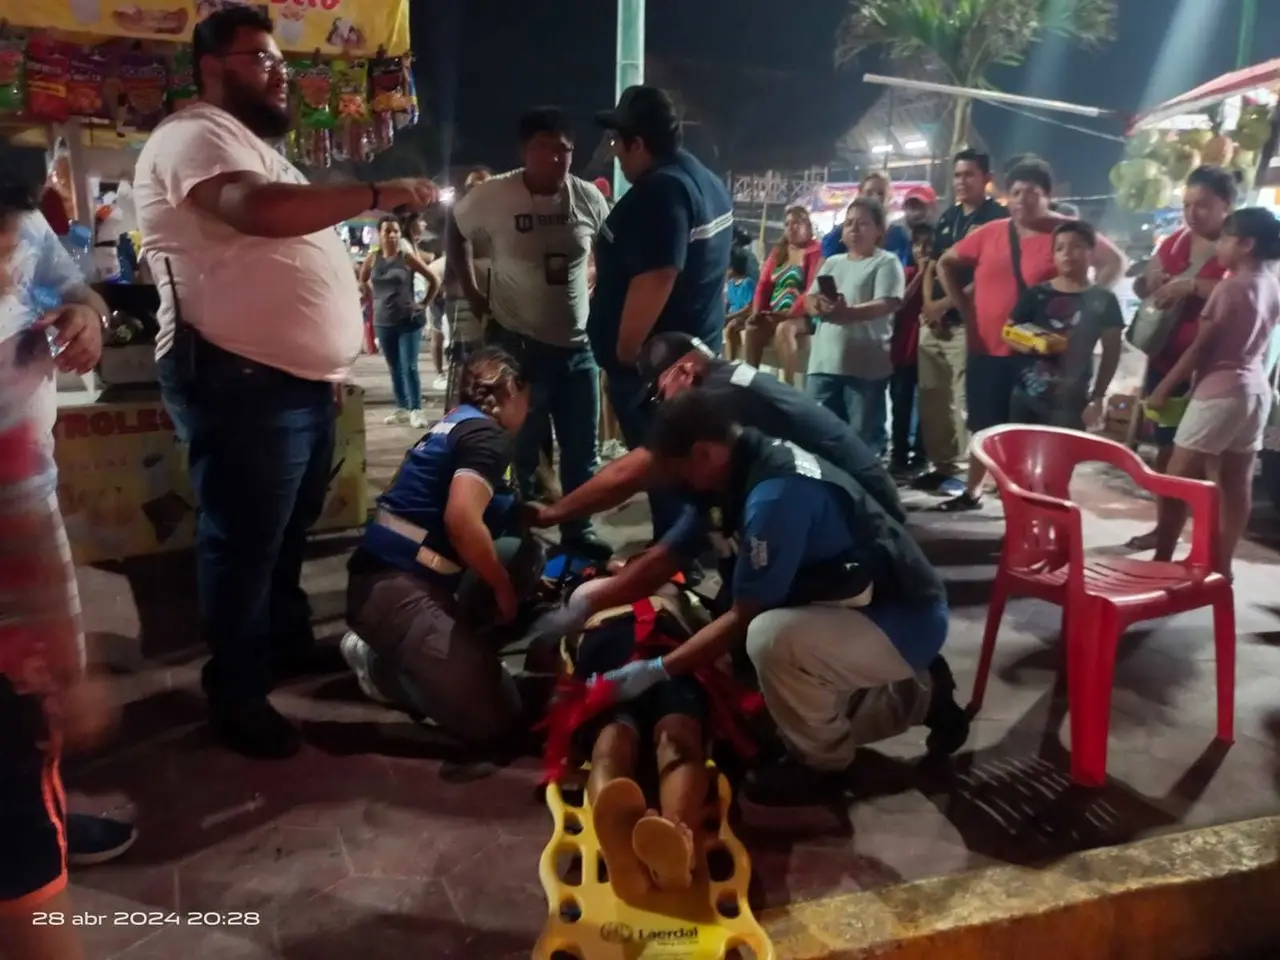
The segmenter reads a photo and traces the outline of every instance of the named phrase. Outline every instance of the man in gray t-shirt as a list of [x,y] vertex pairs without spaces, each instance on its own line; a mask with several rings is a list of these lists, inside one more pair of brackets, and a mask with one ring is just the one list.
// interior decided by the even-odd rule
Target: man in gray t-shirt
[[[595,238],[610,210],[598,187],[570,174],[575,139],[566,117],[557,108],[541,108],[525,114],[518,125],[523,167],[478,183],[456,206],[448,234],[448,256],[465,295],[476,312],[490,317],[488,339],[519,358],[532,388],[529,416],[517,440],[515,466],[522,493],[532,500],[539,455],[549,438],[552,424],[560,449],[560,479],[566,494],[593,476],[597,464],[598,372],[585,335],[590,295],[588,275]],[[602,547],[585,521],[562,526],[562,539],[574,546]],[[489,255],[488,289],[482,293],[476,277],[474,247],[485,247]]]

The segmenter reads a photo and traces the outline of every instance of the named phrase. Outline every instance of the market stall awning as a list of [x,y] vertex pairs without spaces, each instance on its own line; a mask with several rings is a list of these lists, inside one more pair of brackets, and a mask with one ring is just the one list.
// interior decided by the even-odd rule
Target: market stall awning
[[[0,18],[17,27],[49,29],[98,38],[121,38],[189,43],[196,23],[218,9],[238,4],[240,0],[13,0],[0,0]],[[320,51],[329,56],[348,55],[372,56],[382,47],[388,55],[399,56],[409,51],[409,0],[270,0],[256,5],[265,6],[276,24],[275,36],[281,48],[292,53]]]
[[1216,104],[1231,96],[1243,94],[1256,89],[1272,88],[1280,84],[1280,59],[1276,59],[1223,75],[1154,108],[1136,119],[1131,126],[1130,133],[1156,126],[1174,117],[1203,110]]

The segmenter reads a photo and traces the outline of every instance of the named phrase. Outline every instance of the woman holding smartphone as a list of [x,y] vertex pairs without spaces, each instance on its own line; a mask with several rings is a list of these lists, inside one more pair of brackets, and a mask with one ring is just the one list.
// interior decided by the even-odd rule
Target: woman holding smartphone
[[905,274],[900,260],[880,246],[887,225],[884,207],[875,199],[859,198],[851,203],[844,218],[843,240],[848,252],[832,256],[822,264],[806,298],[806,308],[815,325],[806,381],[806,392],[852,426],[875,453],[884,456],[888,443],[886,423],[888,385],[893,372],[891,348],[895,314],[902,305],[905,289]]

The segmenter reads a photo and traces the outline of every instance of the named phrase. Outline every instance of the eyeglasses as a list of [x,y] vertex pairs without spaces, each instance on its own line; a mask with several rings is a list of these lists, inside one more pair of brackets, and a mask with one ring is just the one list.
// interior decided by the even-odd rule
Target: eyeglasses
[[293,70],[292,66],[282,57],[269,51],[259,50],[252,51],[234,51],[221,55],[223,59],[234,57],[249,57],[254,59],[258,67],[267,73],[279,71],[287,77],[292,76]]

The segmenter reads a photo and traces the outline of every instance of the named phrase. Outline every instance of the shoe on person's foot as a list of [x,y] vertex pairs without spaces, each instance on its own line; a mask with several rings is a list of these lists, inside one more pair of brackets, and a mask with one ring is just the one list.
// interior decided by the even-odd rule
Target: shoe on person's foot
[[788,754],[773,763],[760,766],[748,772],[743,789],[743,796],[759,806],[809,806],[821,803],[845,792],[848,785],[845,771],[822,771],[805,765],[792,755]]
[[410,426],[416,429],[426,429],[428,422],[423,410],[419,409],[411,410],[408,418]]
[[432,381],[431,388],[434,391],[445,392],[448,387],[448,377],[442,374],[440,375],[436,375]]
[[924,722],[929,731],[926,740],[926,749],[931,757],[943,757],[952,755],[964,745],[970,733],[971,721],[969,716],[954,698],[957,686],[948,663],[943,656],[939,654],[930,665],[931,691],[930,704]]
[[979,510],[983,507],[982,496],[976,496],[967,490],[956,496],[942,502],[932,509],[937,512],[950,513],[970,512]]
[[215,706],[211,712],[211,725],[216,736],[226,747],[247,757],[258,759],[285,759],[295,755],[301,750],[302,738],[298,731],[266,698],[232,706]]
[[391,425],[402,425],[408,423],[410,415],[408,411],[403,409],[397,409],[383,419],[384,424]]
[[590,559],[600,564],[605,564],[612,558],[614,551],[611,545],[595,532],[589,529],[569,534],[564,534],[561,538],[561,545],[567,552]]
[[365,641],[352,631],[347,631],[340,644],[340,649],[343,659],[355,675],[361,690],[368,699],[381,704],[390,704],[391,700],[379,690],[372,680],[371,669],[371,659],[373,651]]
[[138,835],[136,828],[131,824],[110,818],[83,814],[69,813],[65,823],[68,863],[73,866],[92,866],[113,860],[124,854],[134,843]]

